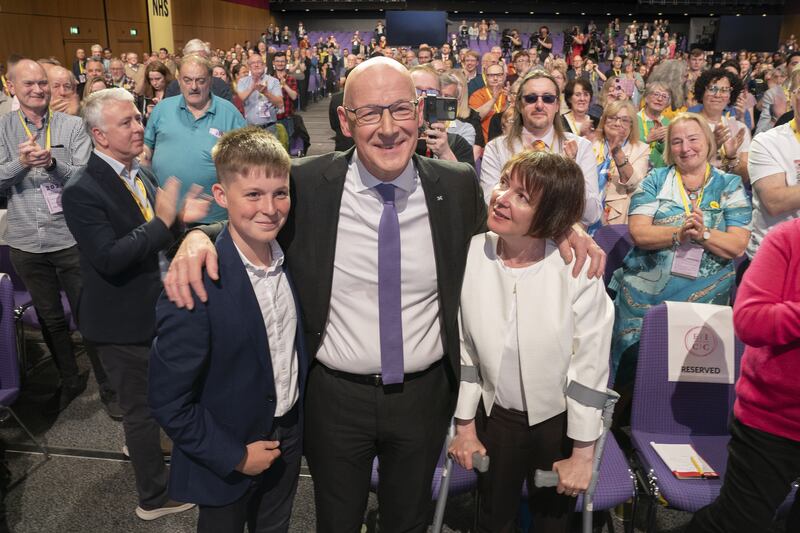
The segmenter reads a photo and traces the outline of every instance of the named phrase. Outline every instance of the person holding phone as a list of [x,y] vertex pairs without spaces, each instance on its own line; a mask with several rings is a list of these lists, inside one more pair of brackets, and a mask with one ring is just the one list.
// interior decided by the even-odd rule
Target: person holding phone
[[[420,137],[417,149],[418,154],[445,160],[467,163],[474,167],[474,157],[471,145],[460,135],[447,131],[451,121],[447,120],[441,120],[437,117],[423,116],[423,123],[420,129]],[[423,99],[420,105],[427,110],[429,106],[425,106],[425,100],[440,98],[441,93],[440,76],[431,66],[421,65],[411,69],[410,73],[418,96]]]

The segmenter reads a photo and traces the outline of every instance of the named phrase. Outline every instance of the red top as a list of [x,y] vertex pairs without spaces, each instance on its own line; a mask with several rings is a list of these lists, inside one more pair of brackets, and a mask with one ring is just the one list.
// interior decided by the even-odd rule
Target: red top
[[800,442],[800,218],[779,225],[771,229],[759,248],[739,288],[734,308],[734,324],[737,335],[747,345],[742,362],[741,375],[736,385],[737,397],[734,409],[735,416],[746,425],[759,430]]

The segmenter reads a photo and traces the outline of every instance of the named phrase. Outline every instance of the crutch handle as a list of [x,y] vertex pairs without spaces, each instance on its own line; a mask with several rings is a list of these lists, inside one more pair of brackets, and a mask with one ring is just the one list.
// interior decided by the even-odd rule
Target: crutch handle
[[534,483],[536,487],[553,487],[558,485],[559,481],[559,477],[557,472],[553,471],[547,471],[536,469],[534,477]]
[[473,468],[479,472],[483,473],[487,472],[489,467],[490,459],[488,455],[482,455],[478,452],[474,452],[472,456],[472,460]]

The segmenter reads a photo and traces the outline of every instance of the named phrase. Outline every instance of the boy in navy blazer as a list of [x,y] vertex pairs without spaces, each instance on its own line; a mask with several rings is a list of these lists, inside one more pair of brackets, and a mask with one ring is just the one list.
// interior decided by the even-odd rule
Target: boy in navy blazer
[[153,414],[174,442],[170,478],[170,496],[200,505],[198,532],[242,532],[246,523],[249,531],[287,531],[299,473],[302,448],[301,405],[308,362],[303,342],[299,307],[283,264],[283,253],[275,238],[285,221],[290,207],[289,186],[290,159],[278,141],[258,127],[248,127],[225,134],[212,151],[219,181],[212,188],[216,202],[228,211],[229,223],[216,242],[221,281],[215,282],[205,276],[204,283],[209,297],[205,304],[198,299],[193,310],[179,309],[162,294],[157,306],[157,336],[152,349],[150,369],[150,403]]

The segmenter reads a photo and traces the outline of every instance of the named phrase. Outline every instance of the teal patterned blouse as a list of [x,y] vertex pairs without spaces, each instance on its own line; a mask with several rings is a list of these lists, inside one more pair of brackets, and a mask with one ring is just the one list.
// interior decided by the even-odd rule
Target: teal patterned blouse
[[[672,275],[671,268],[675,252],[671,247],[658,250],[645,250],[635,247],[627,254],[622,267],[616,271],[609,287],[617,292],[615,303],[616,314],[611,348],[612,374],[616,373],[622,353],[638,341],[643,318],[650,307],[668,301],[710,303],[727,305],[735,277],[733,260],[725,259],[705,251],[702,258],[698,277],[693,279]],[[752,208],[739,176],[725,173],[712,167],[710,177],[704,191],[700,207],[704,215],[704,223],[707,228],[725,231],[729,227],[742,227],[749,230],[752,216]],[[685,219],[685,210],[674,166],[654,169],[646,176],[632,196],[628,214],[653,217],[653,225],[680,227]]]

